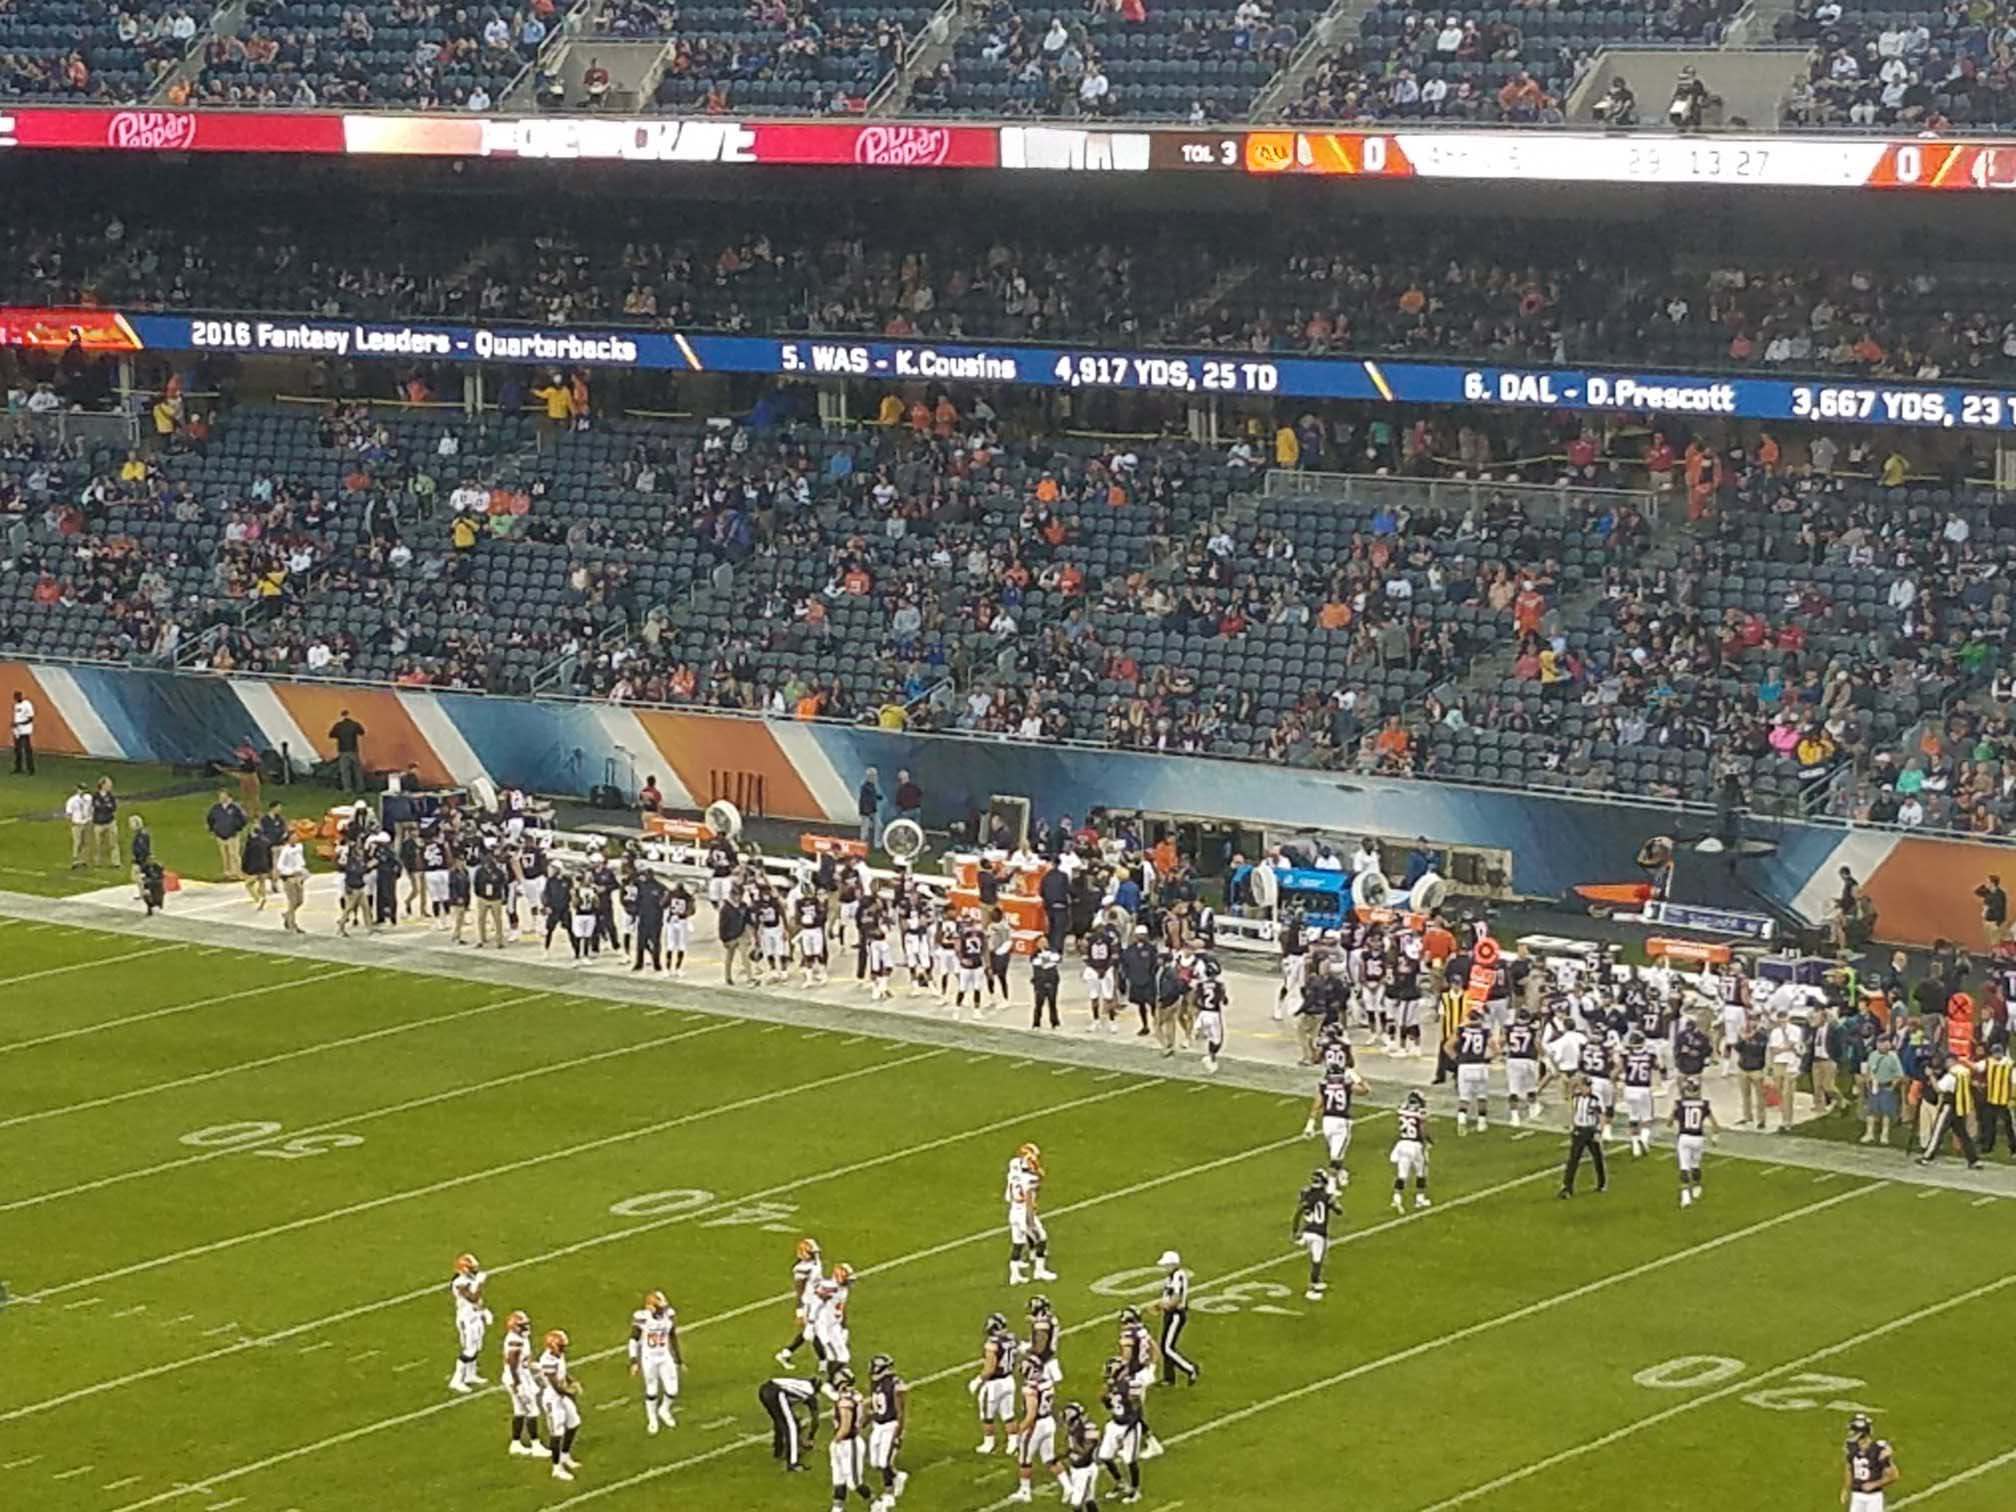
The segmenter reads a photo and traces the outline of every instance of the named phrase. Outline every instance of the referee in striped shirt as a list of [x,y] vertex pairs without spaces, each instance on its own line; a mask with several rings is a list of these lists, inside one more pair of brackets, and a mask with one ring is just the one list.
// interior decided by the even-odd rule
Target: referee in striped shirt
[[1452,975],[1447,978],[1439,1000],[1438,1047],[1437,1069],[1433,1084],[1440,1085],[1456,1075],[1455,1046],[1458,1031],[1465,1020],[1470,1006],[1462,984]]
[[1599,1194],[1607,1190],[1607,1171],[1601,1137],[1603,1109],[1586,1076],[1576,1075],[1570,1083],[1571,1103],[1571,1141],[1559,1197],[1566,1199],[1572,1197],[1579,1167],[1585,1155],[1593,1161]]
[[1179,1253],[1172,1249],[1164,1252],[1157,1263],[1168,1271],[1157,1307],[1161,1321],[1162,1385],[1174,1385],[1178,1371],[1183,1372],[1192,1386],[1197,1384],[1199,1373],[1197,1365],[1181,1352],[1179,1342],[1187,1321],[1191,1273],[1182,1266]]
[[1930,1087],[1938,1099],[1933,1125],[1917,1163],[1929,1166],[1941,1153],[1948,1133],[1957,1139],[1968,1169],[1980,1168],[1979,1155],[1968,1124],[1975,1102],[1971,1065],[1948,1060],[1935,1068]]

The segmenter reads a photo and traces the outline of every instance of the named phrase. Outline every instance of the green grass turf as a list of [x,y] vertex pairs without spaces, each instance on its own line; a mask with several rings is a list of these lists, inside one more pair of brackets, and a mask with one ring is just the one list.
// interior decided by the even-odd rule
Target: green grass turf
[[[93,786],[101,776],[110,776],[121,799],[120,840],[122,857],[128,845],[127,818],[137,812],[145,817],[154,836],[157,854],[166,868],[188,877],[213,881],[219,876],[216,848],[204,824],[219,782],[161,766],[42,755],[33,778],[0,772],[0,888],[44,896],[68,896],[126,880],[126,867],[89,866],[78,870],[70,867],[70,834],[61,807],[79,782]],[[291,817],[320,817],[333,789],[267,787],[266,800],[280,799]],[[220,785],[236,792],[236,778]]]
[[[1202,1387],[1151,1393],[1148,1415],[1170,1450],[1144,1467],[1144,1508],[1432,1508],[1778,1509],[1835,1505],[1841,1429],[1852,1404],[1876,1408],[1915,1491],[2007,1453],[2016,1434],[1992,1408],[2004,1380],[2011,1204],[1712,1157],[1706,1203],[1678,1211],[1670,1153],[1619,1164],[1609,1195],[1554,1199],[1557,1136],[1438,1132],[1434,1210],[1396,1220],[1387,1208],[1389,1118],[1361,1121],[1327,1302],[1308,1304],[1287,1232],[1293,1194],[1316,1159],[1299,1100],[715,1017],[7,922],[0,925],[0,1263],[14,1299],[0,1323],[12,1370],[0,1375],[0,1505],[105,1512],[157,1507],[270,1509],[809,1508],[826,1502],[823,1451],[806,1477],[777,1473],[753,1393],[790,1329],[787,1272],[799,1232],[863,1271],[852,1310],[856,1361],[888,1349],[915,1385],[907,1508],[978,1512],[1014,1489],[1007,1459],[978,1460],[967,1382],[985,1313],[1022,1314],[1027,1292],[1005,1286],[1001,1167],[1023,1138],[1043,1143],[1068,1395],[1091,1400],[1118,1306],[1152,1293],[1158,1252],[1177,1245],[1199,1280],[1187,1344],[1206,1370]],[[491,1305],[571,1332],[585,1411],[578,1482],[558,1487],[539,1462],[506,1457],[503,1400],[451,1397],[450,1261],[468,1248],[492,1270]],[[688,1367],[680,1429],[649,1439],[621,1357],[630,1309],[654,1286],[680,1309]],[[2007,1465],[1931,1498],[1935,1512],[2001,1512],[2016,1495]],[[1897,1327],[1896,1321],[1983,1285],[1984,1296]],[[1693,1356],[1674,1388],[1646,1370]],[[495,1329],[481,1367],[496,1376]]]

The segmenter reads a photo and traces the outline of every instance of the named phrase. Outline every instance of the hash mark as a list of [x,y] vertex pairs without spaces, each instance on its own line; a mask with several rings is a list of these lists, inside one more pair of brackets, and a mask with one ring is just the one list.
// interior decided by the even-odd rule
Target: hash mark
[[402,1373],[421,1366],[425,1363],[425,1359],[417,1359],[393,1368],[393,1373]]
[[1939,1195],[1939,1189],[1935,1188],[1928,1188],[1918,1194],[1919,1200],[1923,1200],[1929,1198]]
[[675,1011],[669,1007],[659,1007],[645,1010],[643,1016],[648,1016],[652,1017],[659,1016]]
[[138,1475],[133,1475],[108,1484],[101,1488],[109,1493],[137,1483],[143,1478]]
[[597,1411],[611,1411],[624,1406],[628,1402],[628,1398],[619,1398],[612,1401],[598,1405]]
[[161,1326],[172,1327],[193,1320],[197,1316],[193,1313],[187,1313],[166,1322]]
[[1536,1137],[1540,1131],[1528,1129],[1515,1132],[1510,1136],[1513,1141],[1520,1141]]
[[866,1042],[869,1037],[864,1035],[856,1035],[840,1042],[842,1047],[848,1047]]
[[1832,1172],[1824,1172],[1813,1178],[1813,1184],[1824,1184],[1830,1182],[1838,1177],[1838,1173]]
[[1985,1196],[1978,1199],[1970,1205],[1975,1207],[1979,1207],[1991,1204],[1998,1200],[1993,1196]]
[[11,1470],[27,1466],[39,1461],[43,1457],[39,1454],[0,1464],[0,1470]]
[[64,1310],[77,1310],[98,1305],[102,1302],[103,1298],[94,1296],[65,1304]]
[[1011,1071],[1031,1066],[1035,1064],[1034,1060],[1025,1059],[1015,1062],[1007,1068]]
[[991,1053],[983,1052],[969,1056],[965,1059],[964,1064],[970,1065],[977,1064],[992,1058]]
[[789,1026],[781,1023],[769,1025],[761,1032],[765,1034],[770,1034],[782,1031]]
[[1783,1171],[1785,1167],[1781,1165],[1776,1165],[1763,1170],[1757,1174],[1761,1177],[1767,1177]]
[[201,949],[196,953],[200,956],[210,956],[227,952],[227,947],[218,946]]
[[302,1347],[297,1353],[306,1354],[334,1347],[334,1340],[324,1340]]
[[1060,1076],[1073,1073],[1077,1068],[1070,1065],[1063,1065],[1054,1069],[1051,1074],[1054,1076]]
[[232,1508],[247,1500],[242,1496],[228,1499],[218,1503],[210,1504],[205,1512],[225,1512],[225,1509]]
[[349,1357],[355,1362],[359,1362],[373,1358],[380,1354],[382,1351],[378,1349],[372,1349]]
[[722,1417],[699,1426],[700,1431],[716,1431],[734,1425],[737,1419],[732,1415]]
[[113,1319],[122,1319],[136,1315],[147,1310],[147,1304],[141,1303],[109,1315]]
[[1201,1094],[1207,1090],[1207,1084],[1202,1082],[1198,1082],[1189,1089],[1189,1095],[1197,1095]]
[[823,1037],[824,1031],[816,1030],[812,1030],[801,1034],[801,1040],[815,1040]]
[[68,1480],[88,1473],[94,1469],[94,1465],[86,1464],[64,1472],[53,1474],[50,1479],[57,1481]]
[[229,1332],[240,1331],[241,1326],[238,1322],[233,1321],[203,1332],[202,1337],[213,1337]]

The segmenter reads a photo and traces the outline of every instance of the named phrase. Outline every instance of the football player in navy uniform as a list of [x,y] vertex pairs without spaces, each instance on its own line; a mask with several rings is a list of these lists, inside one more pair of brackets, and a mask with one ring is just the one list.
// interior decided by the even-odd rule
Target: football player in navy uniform
[[683,979],[685,960],[691,941],[692,922],[695,911],[695,897],[683,880],[675,879],[666,890],[663,908],[665,918],[664,929],[664,945],[672,960],[671,973],[676,978]]
[[1529,1010],[1521,1006],[1506,1031],[1504,1041],[1509,1121],[1514,1129],[1520,1128],[1523,1116],[1538,1117],[1538,1096],[1541,1083],[1540,1034]]
[[1660,1069],[1660,1058],[1640,1028],[1634,1027],[1628,1031],[1622,1061],[1623,1094],[1627,1119],[1630,1127],[1630,1148],[1633,1158],[1640,1158],[1649,1152],[1654,1114],[1654,1084]]
[[1229,991],[1223,979],[1222,968],[1214,956],[1204,955],[1198,960],[1198,974],[1194,992],[1196,1003],[1195,1033],[1203,1042],[1203,1068],[1208,1073],[1216,1073],[1225,1037],[1224,1017],[1229,1001]]
[[973,1013],[976,1018],[980,1017],[987,958],[984,932],[978,920],[970,918],[962,921],[958,927],[955,944],[956,968],[956,982],[953,1006],[955,1015],[964,1008],[970,995]]
[[1691,1076],[1682,1080],[1680,1094],[1670,1116],[1676,1132],[1676,1147],[1680,1184],[1680,1206],[1685,1209],[1701,1198],[1703,1156],[1707,1140],[1721,1131],[1708,1100],[1702,1096],[1699,1081]]
[[1322,1167],[1312,1170],[1310,1182],[1299,1192],[1296,1212],[1291,1227],[1291,1239],[1308,1253],[1309,1259],[1309,1280],[1304,1296],[1310,1302],[1322,1300],[1326,1287],[1322,1273],[1329,1244],[1329,1223],[1335,1196],[1329,1175]]
[[983,1325],[983,1345],[978,1374],[969,1382],[969,1391],[976,1399],[983,1436],[975,1452],[984,1456],[995,1452],[996,1426],[1000,1428],[1006,1452],[1013,1453],[1016,1447],[1013,1425],[1016,1421],[1014,1375],[1017,1341],[1008,1328],[1005,1316],[997,1311],[989,1315]]
[[1279,944],[1281,952],[1281,980],[1273,1011],[1273,1019],[1278,1022],[1299,1008],[1306,976],[1307,952],[1305,928],[1301,911],[1292,905],[1286,911],[1279,927]]
[[1405,1211],[1404,1196],[1409,1181],[1414,1182],[1415,1208],[1428,1208],[1429,1150],[1432,1140],[1427,1128],[1427,1110],[1425,1100],[1418,1091],[1410,1091],[1396,1115],[1396,1139],[1389,1157],[1396,1172],[1391,1206],[1397,1212]]
[[1611,1053],[1600,1026],[1592,1025],[1589,1036],[1580,1049],[1577,1073],[1586,1080],[1588,1092],[1594,1096],[1601,1111],[1601,1137],[1606,1141],[1613,1139],[1612,1126],[1615,1099],[1614,1084],[1611,1078]]
[[835,1512],[844,1509],[849,1491],[858,1492],[864,1501],[872,1501],[872,1494],[865,1482],[866,1454],[866,1409],[860,1394],[855,1388],[853,1372],[843,1365],[834,1372],[830,1393],[832,1405],[832,1433],[828,1445],[832,1484],[832,1505]]
[[907,1421],[909,1385],[896,1371],[892,1357],[880,1353],[871,1360],[867,1409],[869,1419],[868,1468],[881,1474],[883,1493],[871,1503],[871,1512],[890,1512],[904,1491],[909,1475],[896,1466]]
[[1030,1324],[1030,1337],[1022,1352],[1028,1358],[1038,1361],[1053,1384],[1061,1382],[1064,1373],[1057,1352],[1057,1344],[1062,1331],[1048,1297],[1038,1294],[1030,1298],[1027,1307]]
[[1064,1472],[1062,1477],[1064,1504],[1076,1512],[1098,1512],[1096,1494],[1099,1436],[1081,1403],[1073,1401],[1064,1408]]
[[1851,1512],[1885,1512],[1887,1490],[1900,1476],[1892,1448],[1887,1441],[1875,1438],[1873,1423],[1867,1415],[1858,1413],[1851,1420],[1845,1450],[1844,1477],[1840,1503]]
[[1140,1402],[1129,1387],[1123,1363],[1117,1359],[1108,1361],[1102,1400],[1108,1418],[1098,1446],[1098,1458],[1113,1479],[1120,1502],[1129,1503],[1139,1501],[1143,1430]]
[[894,924],[889,905],[878,895],[871,893],[861,899],[855,919],[861,955],[873,1000],[886,1000],[890,994],[890,979],[893,967],[890,937]]
[[1352,1136],[1354,1097],[1365,1085],[1354,1070],[1326,1072],[1318,1087],[1303,1131],[1304,1137],[1314,1137],[1320,1128],[1328,1152],[1330,1179],[1333,1192],[1348,1184],[1349,1176],[1344,1164]]
[[1455,1050],[1457,1073],[1457,1104],[1456,1123],[1459,1136],[1467,1135],[1474,1111],[1475,1125],[1480,1134],[1488,1129],[1488,1078],[1493,1049],[1493,1037],[1481,1007],[1473,1007],[1457,1031]]

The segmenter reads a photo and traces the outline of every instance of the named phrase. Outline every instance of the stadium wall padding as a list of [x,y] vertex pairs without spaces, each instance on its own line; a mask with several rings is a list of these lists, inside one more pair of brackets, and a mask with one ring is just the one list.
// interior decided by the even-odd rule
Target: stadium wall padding
[[[1037,816],[1082,815],[1095,805],[1215,818],[1278,828],[1374,833],[1403,844],[1420,834],[1440,843],[1504,847],[1514,854],[1514,885],[1521,894],[1564,898],[1577,883],[1637,880],[1635,855],[1647,835],[1686,831],[1689,821],[1654,803],[1606,802],[1217,760],[894,732],[862,727],[438,691],[255,680],[99,666],[71,667],[0,660],[0,689],[22,688],[38,703],[38,746],[45,751],[188,765],[225,758],[244,736],[321,760],[333,754],[326,732],[346,707],[365,727],[365,763],[376,771],[415,765],[430,783],[465,783],[478,774],[545,793],[581,796],[606,781],[631,794],[652,774],[675,806],[696,808],[722,796],[777,819],[854,823],[856,790],[866,768],[876,767],[885,796],[907,768],[926,793],[925,819],[935,827],[984,809],[994,793],[1027,796]],[[1677,895],[1686,900],[1755,909],[1760,895],[1817,921],[1838,889],[1837,868],[1847,864],[1873,893],[1883,938],[1923,944],[1938,936],[1978,937],[1972,889],[1991,871],[2016,879],[2016,853],[2002,846],[1792,822],[1750,825],[1751,836],[1776,842],[1775,854],[1733,868],[1719,857],[1685,856]]]

